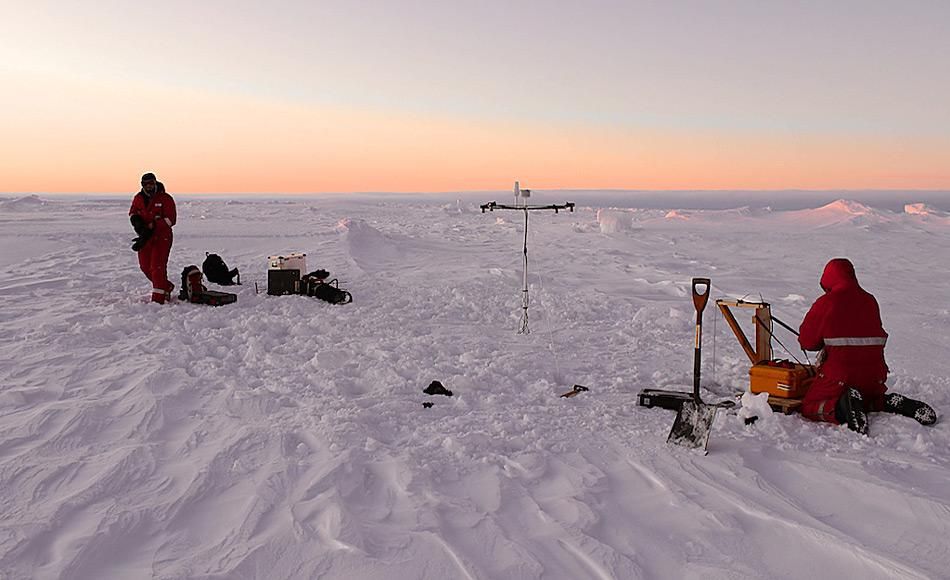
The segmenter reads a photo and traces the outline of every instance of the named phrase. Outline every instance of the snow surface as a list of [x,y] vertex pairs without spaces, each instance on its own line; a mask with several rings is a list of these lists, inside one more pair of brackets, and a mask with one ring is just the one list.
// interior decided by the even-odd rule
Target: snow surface
[[[719,412],[706,456],[665,444],[674,413],[636,406],[640,388],[691,389],[695,313],[689,296],[691,276],[712,277],[712,297],[765,298],[781,320],[796,325],[819,292],[817,277],[829,257],[852,258],[864,286],[878,297],[889,334],[890,388],[931,403],[942,416],[950,406],[949,222],[934,212],[894,211],[846,200],[806,210],[642,208],[579,204],[576,213],[534,212],[529,229],[531,335],[519,335],[524,219],[516,210],[481,214],[478,199],[353,196],[318,199],[178,199],[180,219],[169,269],[175,283],[182,268],[216,251],[243,274],[237,303],[220,308],[146,303],[150,286],[136,267],[125,199],[63,199],[32,195],[0,202],[0,579],[194,578],[487,579],[946,578],[950,567],[950,427],[942,420],[928,429],[905,417],[873,414],[867,439],[842,428],[775,413],[746,426],[737,410]],[[255,293],[255,281],[263,287],[268,254],[306,251],[309,269],[326,268],[355,298],[350,306]],[[703,382],[707,401],[735,396],[747,386],[748,361],[711,302],[704,315]],[[456,396],[427,396],[421,392],[434,379]],[[591,388],[575,397],[559,398],[576,383]],[[538,194],[533,204],[570,201]],[[777,339],[792,347],[795,337],[781,330]]]

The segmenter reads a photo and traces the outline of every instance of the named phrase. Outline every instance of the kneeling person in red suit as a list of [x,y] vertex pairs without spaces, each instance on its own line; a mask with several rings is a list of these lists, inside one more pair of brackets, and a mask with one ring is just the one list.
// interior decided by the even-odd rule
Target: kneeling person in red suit
[[883,327],[877,300],[859,285],[852,262],[843,258],[836,258],[828,262],[819,282],[825,293],[815,301],[801,324],[799,342],[804,350],[820,350],[818,374],[803,401],[802,414],[809,419],[847,425],[851,429],[863,434],[868,432],[867,412],[884,411],[910,416],[926,426],[936,422],[936,414],[930,406],[895,393],[888,394],[886,384],[888,369],[884,357],[884,349],[888,336]]

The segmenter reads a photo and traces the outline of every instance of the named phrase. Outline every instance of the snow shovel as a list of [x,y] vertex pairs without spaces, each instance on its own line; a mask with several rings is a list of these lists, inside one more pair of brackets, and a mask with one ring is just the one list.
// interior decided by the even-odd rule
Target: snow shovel
[[[678,411],[667,442],[694,449],[702,448],[705,454],[711,428],[714,421],[718,406],[703,403],[700,396],[700,381],[702,326],[702,314],[708,300],[711,289],[710,278],[692,278],[692,297],[696,312],[696,323],[694,357],[693,395],[692,400],[683,402]],[[705,288],[701,294],[697,289],[698,285]]]

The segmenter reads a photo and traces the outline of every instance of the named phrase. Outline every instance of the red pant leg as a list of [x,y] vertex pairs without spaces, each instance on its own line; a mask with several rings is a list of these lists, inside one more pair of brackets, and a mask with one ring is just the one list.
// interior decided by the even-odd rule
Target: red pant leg
[[847,387],[843,382],[820,375],[815,378],[803,401],[801,413],[805,417],[812,420],[840,424],[835,417],[835,406]]
[[802,415],[812,420],[829,422],[839,424],[834,415],[835,406],[847,387],[854,387],[862,394],[865,411],[883,411],[886,388],[884,381],[858,381],[846,382],[819,375],[809,389],[802,403]]
[[153,247],[151,244],[147,243],[137,253],[139,265],[141,270],[151,282],[151,259]]
[[149,241],[148,246],[152,246],[149,258],[149,274],[148,276],[152,283],[152,301],[164,304],[166,292],[170,292],[174,286],[167,280],[167,264],[171,247],[171,239],[156,238]]
[[172,243],[171,239],[164,239],[157,237],[152,237],[138,253],[138,259],[140,268],[152,285],[152,301],[164,304],[166,292],[170,292],[174,287],[167,278],[167,265]]

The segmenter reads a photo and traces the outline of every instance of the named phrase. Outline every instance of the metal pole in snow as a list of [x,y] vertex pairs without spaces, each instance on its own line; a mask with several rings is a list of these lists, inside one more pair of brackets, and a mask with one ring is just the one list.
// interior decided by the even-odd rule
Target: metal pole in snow
[[[518,334],[526,334],[530,333],[528,322],[529,293],[528,286],[528,251],[527,247],[528,237],[528,212],[534,210],[554,210],[556,214],[562,209],[566,209],[573,212],[575,204],[571,201],[564,204],[556,204],[540,206],[530,206],[525,203],[524,205],[506,206],[493,201],[479,206],[483,213],[486,211],[494,211],[495,209],[516,210],[520,210],[524,211],[525,217],[525,229],[523,249],[523,277],[522,302],[523,314],[521,328]],[[516,181],[515,189],[519,190],[519,185]],[[520,190],[528,193],[531,190]]]

